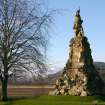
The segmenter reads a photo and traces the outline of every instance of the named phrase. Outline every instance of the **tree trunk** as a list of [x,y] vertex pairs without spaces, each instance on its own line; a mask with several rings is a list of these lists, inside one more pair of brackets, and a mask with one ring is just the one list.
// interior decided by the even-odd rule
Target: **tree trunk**
[[7,85],[8,79],[4,79],[3,81],[2,79],[2,96],[1,97],[2,101],[7,101]]

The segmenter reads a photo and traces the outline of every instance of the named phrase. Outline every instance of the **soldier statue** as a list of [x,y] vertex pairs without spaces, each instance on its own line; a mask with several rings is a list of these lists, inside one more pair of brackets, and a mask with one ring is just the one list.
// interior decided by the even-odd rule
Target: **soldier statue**
[[73,29],[74,31],[76,36],[81,35],[83,35],[84,34],[82,25],[83,21],[81,18],[80,13],[80,8],[79,11],[78,9],[74,18],[74,24]]

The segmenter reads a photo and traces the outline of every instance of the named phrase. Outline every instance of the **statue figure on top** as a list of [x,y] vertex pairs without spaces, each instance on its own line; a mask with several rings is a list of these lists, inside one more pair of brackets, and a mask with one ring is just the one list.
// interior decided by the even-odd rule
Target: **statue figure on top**
[[74,24],[73,29],[75,33],[76,36],[79,36],[84,35],[83,27],[82,26],[83,20],[81,18],[80,13],[80,9],[76,11],[76,14],[74,18]]

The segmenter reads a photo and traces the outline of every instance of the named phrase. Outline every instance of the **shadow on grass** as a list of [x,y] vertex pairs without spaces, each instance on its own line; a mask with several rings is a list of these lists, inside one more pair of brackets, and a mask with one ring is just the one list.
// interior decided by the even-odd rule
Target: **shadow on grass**
[[105,95],[99,95],[101,96],[96,96],[96,100],[103,101],[105,102]]
[[8,97],[8,100],[6,101],[1,101],[0,99],[0,102],[3,104],[0,104],[0,105],[4,104],[2,105],[14,105],[15,100],[16,101],[20,101],[24,100],[24,101],[29,99],[29,100],[33,99],[31,100],[35,99],[35,100],[41,96],[34,96],[32,97]]
[[40,97],[40,95],[36,95],[38,96],[25,97],[24,96],[22,97],[10,97],[9,96],[8,101],[14,101],[23,100],[32,99],[36,99]]
[[4,105],[12,105],[14,104],[10,101],[8,101],[3,104]]

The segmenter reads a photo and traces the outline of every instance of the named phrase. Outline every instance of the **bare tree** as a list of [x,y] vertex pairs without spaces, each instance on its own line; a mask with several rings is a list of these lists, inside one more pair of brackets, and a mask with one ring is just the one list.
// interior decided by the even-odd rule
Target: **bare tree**
[[49,24],[51,21],[52,12],[50,12],[46,9],[44,8],[43,3],[40,2],[40,0],[33,0],[33,2],[31,3],[32,0],[0,0],[0,78],[2,85],[2,100],[7,100],[7,87],[9,75],[10,73],[15,71],[18,70],[28,70],[30,71],[36,69],[34,68],[45,69],[44,60],[44,56],[46,49],[48,38],[48,30]]

